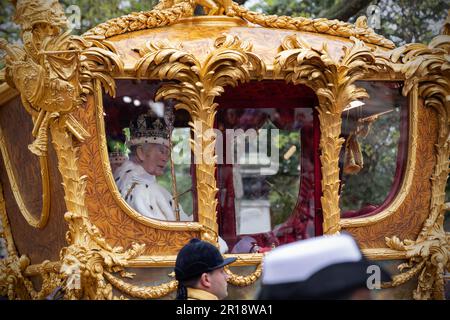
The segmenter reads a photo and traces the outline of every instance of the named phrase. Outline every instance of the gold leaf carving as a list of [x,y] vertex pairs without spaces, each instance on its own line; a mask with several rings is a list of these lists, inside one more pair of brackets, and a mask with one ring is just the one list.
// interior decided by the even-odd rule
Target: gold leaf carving
[[217,106],[213,99],[223,93],[223,87],[228,85],[235,86],[240,82],[250,81],[250,69],[257,75],[263,75],[265,71],[265,64],[258,56],[250,52],[252,48],[251,44],[241,40],[237,37],[226,34],[216,39],[214,48],[204,61],[200,61],[194,56],[167,42],[158,42],[148,43],[145,48],[139,50],[141,58],[137,63],[135,69],[138,77],[157,78],[161,80],[176,80],[176,83],[163,84],[157,93],[156,100],[171,98],[178,100],[177,109],[185,109],[190,113],[193,120],[191,124],[195,137],[191,144],[195,154],[197,180],[202,182],[198,187],[198,199],[199,221],[204,227],[202,231],[202,238],[213,243],[217,244],[216,199],[217,188],[214,174],[216,157],[212,154],[213,149],[208,146],[215,144],[215,136],[206,132],[212,129]]
[[170,281],[170,282],[155,286],[138,286],[127,283],[115,277],[111,274],[109,272],[105,272],[105,278],[115,287],[119,290],[134,298],[147,299],[153,299],[162,297],[177,289],[178,281],[174,280]]
[[[433,108],[438,115],[439,123],[437,144],[435,145],[436,153],[436,165],[430,178],[432,194],[430,204],[430,213],[419,235],[416,240],[401,240],[396,237],[387,238],[386,242],[389,247],[405,252],[409,260],[408,266],[413,268],[419,272],[418,285],[413,295],[415,299],[444,299],[444,272],[450,268],[450,249],[449,234],[445,232],[443,227],[445,207],[445,188],[449,172],[450,142],[448,138],[450,131],[449,121],[450,107],[450,62],[449,58],[450,50],[450,35],[444,34],[433,39],[429,45],[419,44],[408,44],[393,51],[391,58],[394,62],[402,61],[402,70],[406,78],[403,94],[407,95],[413,87],[417,85],[419,89],[419,95],[425,100],[425,107]],[[403,277],[403,273],[396,277]]]
[[110,37],[128,32],[171,25],[172,24],[180,19],[184,17],[192,16],[194,11],[194,1],[190,0],[191,1],[181,1],[168,8],[163,4],[154,8],[153,10],[145,12],[133,13],[117,18],[108,21],[99,25],[85,33],[85,36],[96,35],[101,35],[106,37]]
[[198,4],[204,7],[209,15],[221,14],[226,13],[227,16],[235,17],[239,17],[253,23],[264,27],[320,33],[347,38],[354,37],[368,43],[377,45],[388,48],[394,48],[393,42],[376,33],[359,19],[355,25],[349,23],[336,20],[330,20],[323,18],[314,19],[302,17],[295,17],[268,15],[256,12],[253,12],[238,4],[229,0],[161,0],[159,4],[149,11],[143,12],[133,13],[117,18],[105,22],[88,31],[85,35],[102,35],[108,38],[117,35],[138,30],[155,28],[170,25],[178,21],[182,18],[193,16],[194,7]]
[[275,75],[284,75],[286,82],[297,84],[301,83],[310,86],[316,93],[319,99],[319,104],[318,108],[319,114],[321,135],[320,142],[322,170],[322,187],[323,195],[321,199],[324,219],[323,228],[325,234],[333,234],[339,232],[340,209],[339,204],[339,170],[338,161],[343,139],[339,137],[341,132],[341,112],[351,101],[368,97],[364,89],[356,87],[353,83],[374,70],[391,70],[388,62],[379,57],[361,41],[351,37],[354,46],[343,48],[344,54],[338,62],[334,60],[328,50],[325,42],[320,49],[313,48],[304,40],[293,35],[285,38],[282,43],[279,54],[275,57],[274,70]]
[[242,287],[244,286],[248,286],[256,282],[260,277],[262,273],[262,263],[261,263],[257,265],[256,270],[249,275],[245,276],[237,275],[232,272],[227,265],[224,269],[225,271],[228,275],[229,277],[227,281],[233,285]]

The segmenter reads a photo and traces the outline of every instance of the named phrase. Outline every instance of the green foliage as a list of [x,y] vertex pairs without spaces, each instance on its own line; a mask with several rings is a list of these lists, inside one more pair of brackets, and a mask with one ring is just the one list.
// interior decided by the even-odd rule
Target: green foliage
[[81,29],[73,31],[76,34],[82,34],[91,28],[110,19],[118,17],[134,12],[149,10],[159,1],[155,0],[144,1],[136,0],[110,0],[106,1],[86,0],[60,0],[60,3],[66,8],[72,5],[76,5],[80,7],[81,13]]
[[450,8],[450,2],[446,0],[381,0],[378,4],[381,10],[381,30],[377,31],[393,41],[398,45],[415,42],[427,43],[435,36],[439,33],[444,21],[447,16],[447,12]]
[[[270,187],[269,198],[272,214],[272,225],[274,226],[286,221],[291,214],[296,204],[299,190],[300,180],[300,135],[299,131],[290,131],[280,130],[279,135],[279,143],[278,147],[279,151],[279,169],[277,174],[269,177],[267,181]],[[287,160],[283,158],[286,153],[292,146],[295,146],[296,150]]]
[[[174,161],[174,166],[176,178],[177,190],[176,194],[182,194],[179,199],[179,202],[184,211],[188,215],[192,215],[193,211],[193,191],[185,192],[188,190],[192,189],[192,181],[190,159],[190,152],[183,152],[186,150],[190,150],[189,147],[181,144],[189,141],[190,136],[190,132],[189,128],[175,128],[172,133],[172,142],[173,146],[172,153],[172,160],[177,156],[182,158],[177,161]],[[170,165],[170,161],[162,176],[157,177],[158,183],[164,187],[173,195],[174,195],[172,184],[172,179]]]
[[333,1],[327,0],[321,1],[307,0],[303,1],[283,0],[269,0],[265,1],[260,1],[253,5],[249,6],[251,10],[263,12],[270,14],[280,15],[309,17],[314,16],[318,14],[324,4]]
[[108,138],[107,140],[108,150],[114,151],[115,152],[119,152],[123,154],[123,155],[127,155],[129,152],[129,150],[125,144],[121,141]]
[[342,211],[362,209],[365,205],[379,205],[383,203],[391,189],[396,170],[397,154],[400,136],[399,123],[400,125],[400,112],[399,108],[395,108],[393,112],[381,117],[373,123],[368,135],[364,138],[359,140],[363,156],[364,164],[363,168],[357,175],[348,175],[344,174],[342,180],[343,185],[340,199]]
[[[353,23],[359,15],[367,15],[367,7],[370,5],[376,5],[380,8],[381,16],[381,29],[375,30],[378,33],[393,41],[398,46],[408,43],[415,42],[428,43],[435,35],[439,34],[439,29],[443,24],[450,6],[450,2],[445,0],[374,0],[348,20]],[[330,8],[337,8],[344,5],[344,1],[338,0],[306,0],[302,1],[294,0],[261,0],[259,1],[249,1],[247,6],[253,10],[269,14],[299,16],[315,18],[322,18],[323,12]]]
[[[81,28],[71,30],[74,35],[80,35],[95,26],[110,19],[122,16],[134,12],[149,10],[157,4],[159,0],[148,0],[144,1],[138,0],[103,0],[99,1],[93,0],[59,0],[66,12],[66,16],[70,16],[74,12],[67,9],[72,5],[76,5],[80,8],[81,16]],[[0,7],[2,8],[0,12],[0,38],[4,38],[11,43],[20,43],[20,28],[12,21],[15,10],[12,4],[9,0],[0,0]],[[0,52],[0,69],[4,67],[4,52]]]
[[[109,0],[105,1],[87,0],[61,0],[59,1],[65,10],[67,10],[70,6],[75,5],[80,8],[81,16],[81,29],[76,29],[72,32],[79,35],[82,34],[91,28],[110,19],[118,17],[134,12],[149,10],[157,4],[159,0],[150,0],[146,1],[134,0]],[[0,16],[0,37],[6,39],[10,42],[16,42],[19,40],[20,32],[19,26],[13,23],[12,20],[14,13],[14,8],[11,2],[7,0],[0,0],[0,5],[2,9]],[[66,11],[66,16],[70,16],[71,11]]]

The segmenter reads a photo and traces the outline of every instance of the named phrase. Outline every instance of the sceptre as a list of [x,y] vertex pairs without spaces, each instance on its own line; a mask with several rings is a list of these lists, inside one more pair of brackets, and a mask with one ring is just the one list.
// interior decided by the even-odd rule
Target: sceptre
[[[171,138],[174,127],[174,116],[173,107],[171,106],[166,106],[165,119],[167,125],[169,130],[169,138],[170,158],[170,162],[172,181],[172,194],[177,195],[177,191],[176,176],[173,159],[172,156],[172,140]],[[175,209],[176,221],[180,221],[180,212],[178,198],[177,196],[173,197]]]

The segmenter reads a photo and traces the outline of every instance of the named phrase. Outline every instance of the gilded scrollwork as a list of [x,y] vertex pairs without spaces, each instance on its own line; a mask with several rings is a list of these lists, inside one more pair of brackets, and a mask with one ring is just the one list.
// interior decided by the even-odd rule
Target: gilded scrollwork
[[241,287],[252,285],[254,283],[259,279],[262,273],[262,269],[263,265],[262,263],[259,263],[256,267],[255,271],[254,271],[249,275],[244,276],[233,273],[227,265],[224,269],[225,271],[228,275],[228,280],[227,280],[230,284]]
[[114,94],[114,83],[108,74],[114,67],[121,68],[121,62],[107,43],[100,43],[100,38],[85,39],[71,36],[63,10],[57,1],[30,1],[24,0],[15,2],[16,9],[15,20],[22,28],[23,48],[16,45],[8,45],[3,39],[0,43],[0,47],[7,51],[6,62],[6,80],[11,87],[17,88],[21,95],[22,104],[33,119],[34,127],[32,133],[36,139],[28,148],[40,158],[43,189],[43,207],[39,220],[29,213],[20,195],[9,161],[4,141],[1,143],[3,156],[15,198],[23,215],[30,225],[40,228],[44,227],[48,218],[50,203],[47,158],[48,128],[56,119],[64,119],[65,127],[81,142],[87,135],[87,131],[69,114],[83,103],[85,95],[90,93],[93,79],[100,79],[109,93]]
[[99,25],[89,31],[84,35],[103,35],[106,37],[110,37],[132,31],[155,28],[170,25],[184,18],[193,16],[194,9],[196,5],[201,5],[205,10],[208,15],[221,15],[225,14],[231,17],[239,17],[253,23],[264,27],[302,31],[318,33],[349,38],[354,37],[369,43],[388,48],[394,48],[393,42],[380,35],[376,34],[364,21],[368,20],[364,17],[360,17],[354,25],[350,23],[322,18],[314,19],[302,17],[296,17],[269,15],[257,12],[253,12],[243,6],[229,0],[161,0],[158,5],[149,11],[131,13],[125,16],[113,19]]
[[41,299],[47,295],[53,289],[60,284],[61,277],[57,271],[48,269],[44,271],[44,268],[49,263],[45,260],[39,268],[38,273],[42,278],[42,284],[40,292],[35,290],[31,281],[26,277],[26,270],[30,264],[30,259],[25,255],[19,255],[15,247],[5,206],[5,201],[3,197],[3,191],[0,183],[0,208],[1,226],[3,231],[0,235],[6,242],[7,254],[5,258],[0,260],[0,296],[5,296],[9,299]]
[[[90,137],[80,113],[89,95],[99,92],[99,83],[110,96],[116,94],[113,75],[124,74],[123,61],[111,43],[105,38],[132,31],[167,26],[192,15],[196,4],[201,4],[209,15],[222,14],[241,18],[264,27],[320,33],[352,39],[353,44],[343,48],[344,55],[337,61],[324,45],[318,49],[295,37],[286,37],[274,64],[275,75],[283,77],[289,82],[306,84],[314,89],[319,99],[320,137],[324,223],[324,233],[331,234],[339,232],[339,174],[338,159],[343,140],[340,136],[342,109],[353,100],[367,97],[366,91],[355,87],[354,82],[374,72],[391,73],[390,63],[379,54],[366,46],[363,42],[391,49],[394,45],[368,28],[364,18],[360,18],[354,25],[334,20],[269,16],[253,12],[228,0],[164,0],[151,11],[130,14],[101,24],[81,37],[71,36],[64,13],[56,0],[46,1],[19,0],[15,3],[17,11],[15,18],[23,32],[23,47],[0,41],[0,47],[7,51],[5,80],[20,92],[22,104],[33,120],[35,141],[29,147],[33,153],[45,159],[50,130],[64,187],[67,210],[65,216],[69,229],[66,237],[68,246],[60,251],[60,262],[45,261],[38,265],[29,266],[29,259],[15,251],[2,196],[0,200],[0,209],[9,256],[0,262],[0,294],[13,299],[27,298],[42,299],[59,286],[64,286],[66,299],[114,299],[113,287],[135,298],[159,298],[175,290],[177,284],[175,280],[152,287],[138,287],[119,279],[114,273],[129,279],[134,276],[124,270],[131,265],[140,266],[173,265],[174,256],[144,257],[144,245],[134,243],[127,249],[111,246],[92,220],[85,201],[87,178],[80,172],[79,147]],[[177,108],[187,109],[192,116],[193,139],[192,148],[199,161],[197,167],[199,224],[193,225],[190,231],[201,229],[201,237],[217,245],[215,159],[214,150],[215,136],[211,134],[217,105],[213,100],[223,92],[224,87],[267,75],[264,63],[252,50],[252,44],[240,40],[237,36],[225,35],[216,40],[211,51],[202,59],[171,43],[154,41],[139,50],[140,57],[134,69],[138,78],[168,80],[157,93],[157,99],[174,98],[179,102]],[[450,51],[450,22],[446,23],[442,36],[435,38],[429,45],[411,44],[394,50],[390,58],[405,76],[404,95],[417,88],[426,105],[436,111],[439,121],[439,134],[436,146],[436,167],[431,177],[432,193],[429,216],[416,240],[402,240],[395,236],[387,239],[386,255],[410,259],[399,267],[401,272],[386,286],[398,286],[418,275],[418,286],[414,294],[415,299],[443,298],[444,273],[449,267],[449,236],[443,229],[444,211],[449,209],[444,205],[444,191],[449,171],[450,145],[449,141]],[[249,258],[256,267],[255,271],[245,276],[236,275],[227,268],[230,283],[237,286],[251,286],[261,275],[260,256]],[[20,193],[11,182],[13,192],[26,220],[33,226],[43,227],[48,216],[45,210],[50,204],[46,199],[39,222],[28,213],[16,195]],[[42,288],[37,292],[28,278],[31,273],[42,276]],[[75,270],[79,275],[79,286],[66,286],[72,279]],[[0,131],[0,144],[8,173],[8,162]],[[45,163],[41,162],[43,183],[47,183]]]
[[124,16],[109,20],[86,32],[84,36],[98,35],[110,37],[128,32],[145,29],[161,27],[170,25],[182,18],[192,16],[195,8],[195,0],[186,0],[184,1],[175,1],[171,2],[167,1],[162,1],[155,9],[144,12],[134,12]]
[[69,230],[66,236],[69,246],[61,250],[62,270],[70,270],[75,267],[79,269],[80,275],[80,287],[69,288],[66,292],[66,298],[72,299],[76,298],[101,299],[112,299],[112,287],[104,278],[103,271],[117,272],[122,271],[125,261],[138,256],[144,251],[144,245],[134,244],[126,251],[120,247],[111,247],[102,236],[97,228],[90,222],[84,202],[84,197],[86,185],[86,177],[80,176],[78,166],[78,148],[74,145],[72,137],[66,128],[64,118],[52,123],[51,129],[54,147],[57,152],[59,169],[62,174],[65,193],[65,198],[68,211],[64,216],[69,225]]
[[112,45],[99,36],[81,37],[70,36],[62,9],[57,1],[31,1],[23,0],[16,3],[16,22],[22,26],[24,47],[9,45],[2,41],[0,46],[7,51],[6,66],[6,81],[20,92],[23,105],[32,117],[34,123],[33,134],[37,138],[29,147],[32,152],[39,156],[45,156],[47,151],[48,129],[50,129],[58,160],[58,167],[62,176],[67,210],[65,217],[70,227],[66,237],[69,246],[61,250],[62,272],[47,272],[40,270],[44,284],[40,292],[35,292],[30,283],[23,274],[27,265],[22,261],[27,261],[26,257],[13,254],[2,263],[9,282],[6,291],[11,298],[18,298],[10,295],[10,290],[19,290],[18,279],[25,285],[31,297],[39,299],[55,287],[65,282],[69,276],[63,270],[72,270],[74,265],[81,271],[80,280],[82,284],[81,288],[66,288],[66,298],[89,298],[93,299],[112,298],[112,287],[104,280],[103,269],[113,272],[121,271],[126,260],[141,255],[144,245],[133,244],[127,252],[122,248],[109,246],[96,227],[90,222],[84,200],[86,184],[78,169],[78,148],[73,139],[82,142],[89,134],[71,113],[84,103],[87,95],[93,93],[94,81],[98,80],[109,94],[115,95],[115,85],[110,73],[114,70],[122,71],[123,65]]
[[[121,71],[122,63],[108,42],[101,43],[102,37],[81,37],[71,36],[67,21],[63,10],[58,1],[38,1],[22,0],[15,3],[16,9],[15,20],[22,28],[23,48],[16,45],[8,45],[4,39],[0,43],[0,47],[7,52],[6,61],[6,80],[10,86],[20,91],[22,102],[25,108],[31,115],[34,123],[33,134],[36,138],[29,147],[32,152],[39,156],[44,156],[47,151],[48,129],[50,123],[60,116],[67,114],[82,105],[85,95],[91,93],[93,79],[100,79],[107,92],[114,94],[114,83],[109,74],[115,68]],[[73,117],[65,117],[67,127],[80,142],[85,138],[86,132]]]
[[22,275],[25,269],[29,264],[29,259],[23,255],[19,258],[17,255],[13,255],[1,260],[0,261],[0,296],[9,297],[7,298],[11,300],[16,299],[28,299],[33,298],[29,291],[32,290],[32,286],[29,280]]
[[6,213],[5,202],[3,195],[3,190],[0,183],[0,205],[1,227],[3,231],[0,235],[6,242],[7,253],[7,257],[3,259],[0,259],[0,296],[6,296],[10,299],[29,299],[30,295],[27,289],[29,285],[28,279],[23,276],[23,272],[30,263],[29,259],[24,255],[19,257],[15,248],[11,231],[7,215]]
[[178,82],[163,84],[156,94],[156,99],[177,99],[176,109],[185,109],[191,114],[194,136],[192,147],[195,156],[197,181],[203,182],[198,186],[198,203],[199,221],[202,225],[202,238],[217,245],[217,232],[216,211],[217,201],[216,197],[217,189],[214,175],[216,158],[214,154],[215,138],[213,131],[214,120],[217,104],[213,100],[223,92],[223,87],[228,85],[236,86],[239,81],[244,82],[249,81],[251,69],[255,75],[263,76],[265,69],[265,65],[259,57],[251,52],[252,46],[249,42],[241,41],[237,36],[224,35],[216,39],[214,48],[203,61],[199,61],[195,56],[176,47],[167,42],[156,42],[148,43],[146,47],[139,49],[140,59],[136,64],[135,70],[138,78],[143,77],[164,80],[174,80]]
[[389,70],[390,67],[386,60],[377,55],[360,40],[352,38],[353,46],[343,48],[344,54],[339,61],[333,59],[325,44],[319,49],[313,48],[305,41],[293,35],[285,38],[282,43],[279,54],[275,57],[274,68],[274,73],[285,77],[286,82],[306,84],[316,91],[319,101],[318,107],[321,133],[320,142],[322,173],[322,187],[323,195],[321,199],[324,219],[323,228],[325,234],[333,234],[339,232],[340,211],[339,204],[339,170],[338,161],[343,140],[340,136],[341,130],[341,114],[343,110],[351,101],[368,97],[365,89],[355,87],[354,82],[370,72],[376,70]]
[[444,299],[444,272],[450,268],[450,235],[443,229],[444,214],[447,209],[445,203],[445,188],[449,172],[450,142],[448,138],[450,133],[450,104],[449,100],[450,92],[450,34],[449,29],[450,19],[449,15],[443,30],[443,34],[433,39],[429,45],[421,44],[408,44],[393,51],[391,57],[394,62],[402,62],[402,71],[405,75],[405,84],[402,94],[407,95],[414,86],[418,85],[419,95],[424,99],[425,107],[433,108],[438,115],[439,123],[438,140],[435,146],[436,154],[436,165],[430,178],[431,182],[432,194],[430,204],[430,214],[425,222],[421,231],[416,240],[402,240],[397,237],[386,238],[386,243],[390,248],[405,252],[409,261],[399,266],[400,271],[407,269],[406,273],[401,273],[394,278],[393,283],[387,284],[393,286],[403,283],[409,277],[404,275],[418,275],[418,285],[413,294],[414,299]]
[[109,272],[105,272],[105,276],[108,281],[116,288],[122,292],[134,298],[145,299],[154,299],[163,297],[172,292],[176,290],[178,285],[178,281],[174,280],[159,285],[151,286],[139,286],[130,284],[116,277]]
[[251,11],[248,9],[233,2],[230,16],[237,16],[245,19],[250,22],[266,27],[320,33],[336,36],[350,38],[354,37],[366,42],[388,48],[395,48],[394,43],[380,35],[376,34],[372,29],[362,22],[364,18],[360,17],[355,25],[337,20],[329,20],[325,18],[320,18],[314,19],[302,17],[296,17],[269,15]]

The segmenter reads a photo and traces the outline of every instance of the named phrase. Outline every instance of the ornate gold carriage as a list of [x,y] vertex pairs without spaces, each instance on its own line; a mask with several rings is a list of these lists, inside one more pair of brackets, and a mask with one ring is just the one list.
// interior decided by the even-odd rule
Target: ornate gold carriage
[[[65,299],[170,298],[178,285],[171,275],[177,251],[193,236],[218,244],[219,233],[232,248],[242,235],[259,233],[243,226],[242,212],[273,219],[272,197],[237,199],[237,184],[221,177],[237,177],[233,168],[218,162],[214,155],[218,131],[232,128],[227,121],[228,111],[243,121],[241,129],[260,116],[265,120],[255,127],[259,130],[268,124],[291,133],[301,128],[300,154],[294,169],[298,194],[289,212],[309,206],[310,235],[331,234],[345,231],[353,235],[369,258],[381,260],[396,274],[392,283],[383,283],[379,296],[390,290],[396,298],[444,299],[445,273],[449,265],[449,236],[444,232],[445,195],[449,158],[450,33],[448,20],[443,32],[429,44],[409,44],[398,48],[368,27],[363,16],[354,25],[334,20],[268,16],[250,11],[232,2],[198,2],[209,15],[193,16],[196,0],[163,1],[150,11],[131,14],[102,23],[82,36],[71,36],[65,25],[65,17],[57,1],[16,1],[16,20],[22,29],[23,47],[1,43],[7,55],[0,88],[0,147],[3,160],[0,165],[1,192],[0,209],[8,256],[0,261],[0,295],[13,299],[42,299],[59,286],[65,286]],[[178,121],[200,139],[192,139],[193,155],[216,160],[195,162],[191,165],[193,222],[161,221],[146,217],[133,210],[120,195],[114,180],[108,153],[113,151],[108,145],[116,122],[123,118],[123,104],[139,98],[138,107],[142,102],[173,100]],[[373,120],[390,113],[398,135],[390,173],[379,173],[379,177],[391,175],[388,189],[373,208],[352,198],[348,201],[362,204],[354,210],[343,210],[343,178],[350,187],[350,176],[361,169],[360,146],[354,137],[364,131],[364,120],[372,126],[371,133],[389,132],[389,126],[375,128]],[[262,252],[229,251],[239,259],[229,270],[230,298],[252,298],[262,271]],[[252,168],[240,168],[241,182],[257,185],[250,177]],[[287,162],[296,149],[291,146],[283,155]],[[266,241],[261,245],[270,248],[275,242]],[[150,97],[138,96],[145,91]]]

